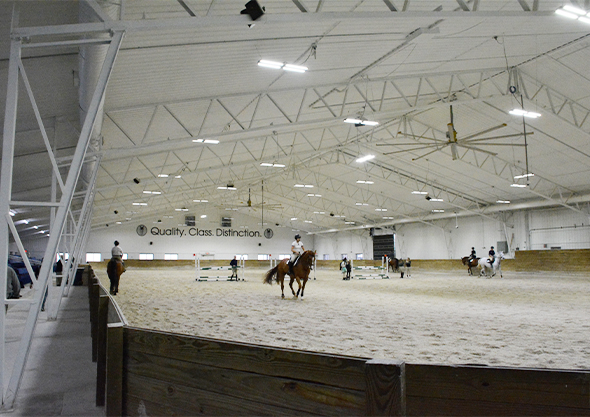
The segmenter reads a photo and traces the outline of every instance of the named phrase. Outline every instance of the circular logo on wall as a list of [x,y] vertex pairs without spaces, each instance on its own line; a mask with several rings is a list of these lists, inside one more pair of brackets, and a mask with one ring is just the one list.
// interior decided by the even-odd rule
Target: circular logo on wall
[[271,239],[272,238],[274,234],[272,230],[273,229],[268,228],[264,231],[264,235],[267,239]]
[[147,232],[147,228],[144,224],[137,226],[136,231],[139,236],[145,236]]

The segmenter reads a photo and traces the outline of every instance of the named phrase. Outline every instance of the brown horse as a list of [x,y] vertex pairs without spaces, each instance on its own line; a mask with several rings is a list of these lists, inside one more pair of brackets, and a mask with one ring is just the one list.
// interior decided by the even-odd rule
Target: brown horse
[[122,261],[117,259],[111,258],[107,266],[107,272],[110,282],[110,294],[115,296],[118,292],[119,282],[121,274],[126,271]]
[[461,258],[463,265],[468,266],[468,273],[471,277],[473,274],[472,268],[478,266],[478,262],[480,258],[475,258],[471,260],[468,259],[471,257],[467,256],[462,258]]
[[399,272],[399,266],[403,264],[403,262],[400,262],[400,260],[396,258],[388,258],[388,273],[391,268],[392,272]]
[[[304,296],[304,291],[315,256],[315,252],[308,250],[301,255],[293,267],[294,276],[290,276],[290,281],[289,285],[295,298],[301,293],[301,300]],[[284,259],[276,266],[266,273],[263,282],[268,284],[272,284],[273,279],[281,285],[282,297],[284,299],[284,279],[285,275],[289,275],[289,267],[286,259]],[[296,294],[293,288],[293,283],[296,279],[299,287]]]

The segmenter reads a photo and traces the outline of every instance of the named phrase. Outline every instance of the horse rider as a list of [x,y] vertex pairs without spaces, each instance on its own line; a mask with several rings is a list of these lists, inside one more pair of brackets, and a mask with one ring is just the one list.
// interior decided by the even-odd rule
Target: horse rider
[[495,253],[494,248],[492,245],[489,251],[489,261],[491,265],[493,265],[495,261]]
[[469,260],[470,263],[471,261],[476,259],[476,252],[474,248],[475,247],[472,247],[471,252],[471,253],[468,260]]
[[112,258],[111,259],[112,261],[121,263],[123,267],[123,271],[121,272],[125,272],[125,265],[122,259],[123,253],[122,249],[119,247],[119,243],[118,241],[114,241],[114,246],[111,251]]
[[297,233],[294,238],[295,238],[291,246],[291,255],[289,263],[289,274],[292,278],[294,275],[293,267],[299,257],[305,250],[301,241],[301,236]]

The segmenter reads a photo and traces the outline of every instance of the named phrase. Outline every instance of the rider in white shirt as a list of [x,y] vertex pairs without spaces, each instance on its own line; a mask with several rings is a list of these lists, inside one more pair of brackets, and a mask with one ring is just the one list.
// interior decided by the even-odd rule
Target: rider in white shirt
[[295,240],[292,244],[291,249],[291,255],[289,263],[289,275],[294,276],[293,267],[295,263],[298,258],[305,250],[301,241],[301,237],[298,233],[296,236],[295,234]]
[[123,266],[123,272],[125,272],[125,265],[122,259],[123,255],[123,251],[122,250],[119,246],[119,242],[115,240],[114,244],[115,246],[111,249],[112,260],[119,262],[121,262]]

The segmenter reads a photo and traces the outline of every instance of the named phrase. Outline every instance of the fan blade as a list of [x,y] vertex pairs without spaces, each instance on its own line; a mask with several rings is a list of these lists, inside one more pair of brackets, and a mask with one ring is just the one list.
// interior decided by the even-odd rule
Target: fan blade
[[479,132],[465,137],[460,139],[462,141],[464,141],[480,135],[488,133],[493,131],[507,126],[507,124],[503,124],[496,126]]
[[497,154],[483,149],[471,146],[461,144],[457,144],[457,145],[467,149],[476,151],[488,154],[494,156],[498,155]]
[[416,135],[405,133],[407,134],[402,134],[403,136],[410,137],[418,139],[423,139],[438,142],[442,142],[446,143],[447,141],[434,138],[427,137]]
[[[400,143],[382,144],[379,143],[374,145],[378,146],[413,146],[420,145],[422,144],[415,142],[411,142],[413,143]],[[436,144],[432,143],[434,144],[423,144],[426,146],[438,146],[440,145]],[[442,142],[446,145],[446,141],[440,141]]]
[[429,155],[442,149],[443,148],[438,148],[432,151],[422,155],[416,158],[412,158],[412,161],[415,161]]
[[[525,134],[523,133],[517,133],[515,134],[503,135],[477,139],[472,139],[468,141],[465,138],[460,140],[460,142],[470,142],[468,143],[475,142],[489,140],[500,139],[523,136]],[[527,133],[527,135],[531,135],[535,132],[529,132],[531,133]]]
[[[523,147],[528,145],[522,144],[502,143],[478,143],[479,146],[483,145],[488,146],[516,146]],[[459,142],[458,144],[461,146],[470,146],[468,145],[472,142],[467,143],[467,144]]]
[[431,148],[434,146],[436,146],[435,152],[437,150],[443,149],[442,148],[447,145],[443,145],[442,147],[439,147],[435,145],[431,145],[429,146],[425,146],[414,148],[397,151],[387,152],[383,153],[383,155],[388,155],[398,153],[410,152],[410,151],[426,149]]

